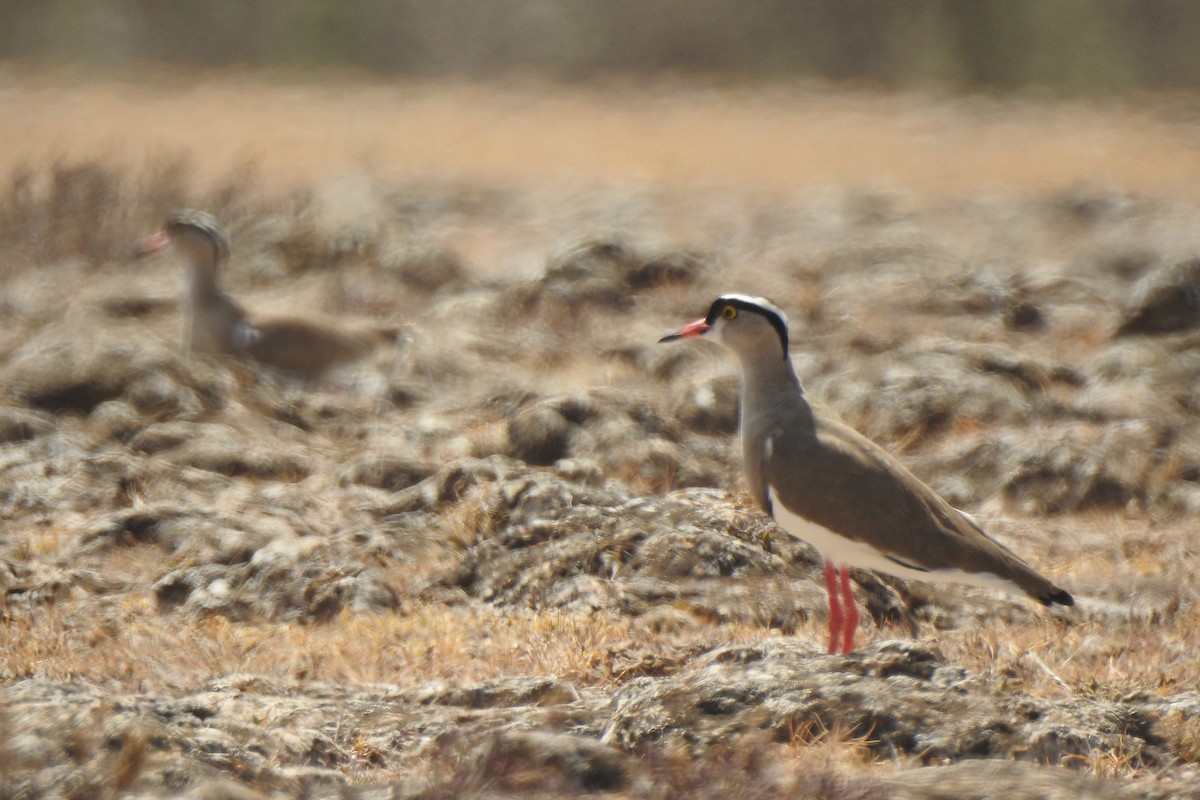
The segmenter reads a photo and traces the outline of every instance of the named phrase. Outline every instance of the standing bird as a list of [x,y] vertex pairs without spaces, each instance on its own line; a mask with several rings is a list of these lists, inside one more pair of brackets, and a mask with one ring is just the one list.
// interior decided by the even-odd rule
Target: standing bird
[[665,341],[710,334],[736,354],[742,366],[740,425],[745,477],[756,500],[786,532],[813,545],[823,555],[830,610],[830,654],[851,652],[859,619],[849,577],[849,567],[869,568],[908,579],[956,582],[1026,594],[1046,605],[1073,605],[1075,600],[986,533],[968,516],[957,510],[879,446],[807,400],[788,356],[788,330],[785,315],[766,299],[730,293],[715,300],[706,316],[659,340]]
[[329,323],[295,317],[274,317],[252,320],[243,307],[219,287],[219,271],[229,256],[229,241],[212,216],[202,211],[182,210],[170,214],[163,230],[147,238],[142,244],[141,253],[148,254],[171,246],[181,253],[189,271],[184,344],[186,350],[200,354],[246,357],[286,375],[306,380],[318,380],[334,369],[364,357],[380,344],[394,340],[399,332],[393,328],[348,329]]

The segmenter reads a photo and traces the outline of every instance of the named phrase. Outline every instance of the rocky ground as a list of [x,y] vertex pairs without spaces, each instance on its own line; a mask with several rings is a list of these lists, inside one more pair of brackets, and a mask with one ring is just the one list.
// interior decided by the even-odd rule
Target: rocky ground
[[[556,797],[1103,798],[1200,797],[1200,618],[1193,516],[1200,510],[1200,428],[1196,426],[1200,292],[1183,263],[1200,251],[1200,208],[1184,199],[1082,183],[1020,194],[909,195],[900,190],[740,188],[629,184],[500,188],[452,180],[357,178],[336,188],[260,195],[251,174],[203,189],[177,164],[136,172],[82,159],[15,171],[0,201],[0,587],[0,797]],[[1081,599],[1074,611],[1052,614],[1015,598],[854,574],[865,622],[855,654],[824,656],[824,592],[816,553],[771,526],[742,493],[735,453],[737,386],[733,362],[709,342],[655,343],[729,290],[768,295],[791,315],[793,360],[808,389]],[[137,259],[136,242],[183,205],[209,209],[228,227],[234,249],[224,284],[247,305],[401,325],[403,340],[320,385],[300,385],[241,364],[180,353],[180,266],[171,253]]]

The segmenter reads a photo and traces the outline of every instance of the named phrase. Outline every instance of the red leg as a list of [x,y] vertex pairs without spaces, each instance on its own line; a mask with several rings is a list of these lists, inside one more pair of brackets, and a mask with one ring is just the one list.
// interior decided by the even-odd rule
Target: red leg
[[842,608],[838,598],[839,591],[838,580],[838,568],[834,566],[832,562],[826,561],[824,570],[829,602],[829,640],[828,654],[835,654],[839,653],[839,645],[844,623]]
[[842,603],[844,615],[843,632],[843,653],[848,653],[853,650],[855,633],[859,622],[859,614],[857,610],[855,598],[852,591],[848,567],[840,569],[842,596]]

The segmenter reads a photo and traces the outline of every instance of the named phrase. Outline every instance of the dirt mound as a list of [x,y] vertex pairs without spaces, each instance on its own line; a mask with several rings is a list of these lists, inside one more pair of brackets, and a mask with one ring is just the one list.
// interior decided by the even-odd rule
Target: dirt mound
[[1200,259],[1190,259],[1154,272],[1144,277],[1133,288],[1130,298],[1122,305],[1121,318],[1114,335],[1121,336],[1136,334],[1163,334],[1188,330],[1200,323]]
[[[643,618],[651,625],[693,626],[709,621],[740,622],[792,631],[822,605],[824,589],[819,557],[808,547],[780,533],[767,518],[711,490],[684,490],[659,498],[635,497],[618,487],[576,482],[575,464],[562,464],[567,476],[529,470],[517,462],[495,459],[454,464],[397,498],[396,509],[432,511],[447,498],[470,509],[470,518],[488,521],[472,533],[479,541],[464,552],[458,564],[424,590],[429,598],[445,598],[449,588],[490,603],[537,609],[608,610]],[[880,622],[899,620],[907,614],[903,598],[883,584],[872,582],[868,609]]]
[[361,689],[243,674],[215,680],[191,692],[124,694],[85,684],[25,679],[4,687],[6,718],[21,728],[4,743],[9,791],[38,795],[109,788],[143,792],[158,785],[198,793],[245,796],[305,790],[327,795],[372,796],[352,784],[380,775],[402,775],[422,763],[433,767],[426,778],[400,780],[389,794],[414,798],[456,796],[488,786],[494,796],[614,792],[633,797],[647,784],[708,798],[713,790],[739,788],[764,797],[787,797],[804,788],[839,786],[862,797],[944,797],[964,789],[961,769],[911,767],[880,779],[773,760],[785,747],[836,728],[886,758],[909,757],[930,765],[967,757],[974,776],[1008,797],[1159,797],[1152,782],[1118,788],[1083,778],[1071,769],[1040,770],[1025,763],[1056,764],[1100,756],[1134,761],[1145,769],[1171,760],[1144,706],[1083,700],[1064,704],[988,691],[977,678],[920,648],[888,641],[834,660],[806,648],[779,642],[765,646],[719,648],[700,656],[686,676],[633,679],[612,695],[549,679],[519,679],[450,688],[436,683],[408,691],[380,688]]
[[827,660],[792,642],[718,649],[697,660],[694,674],[655,680],[645,678],[630,682],[614,697],[614,714],[601,740],[632,748],[649,741],[701,752],[727,741],[735,732],[762,731],[775,741],[784,741],[798,730],[822,730],[835,718],[847,736],[867,739],[878,755],[916,755],[925,765],[970,758],[996,757],[1062,765],[1094,753],[1097,748],[1121,757],[1140,759],[1146,768],[1160,766],[1172,760],[1146,711],[1134,707],[1086,701],[1058,704],[967,687],[974,680],[968,673],[941,663],[933,653],[905,643],[887,642],[872,645],[831,674]]

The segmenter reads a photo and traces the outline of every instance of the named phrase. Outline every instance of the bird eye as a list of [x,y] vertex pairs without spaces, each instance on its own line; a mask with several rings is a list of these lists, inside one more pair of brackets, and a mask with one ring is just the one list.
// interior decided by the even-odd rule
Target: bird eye
[[726,320],[732,320],[736,317],[738,312],[736,308],[732,306],[726,306],[721,313],[722,318]]

